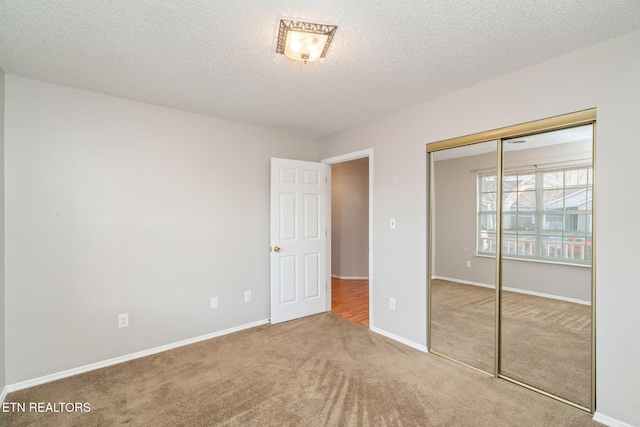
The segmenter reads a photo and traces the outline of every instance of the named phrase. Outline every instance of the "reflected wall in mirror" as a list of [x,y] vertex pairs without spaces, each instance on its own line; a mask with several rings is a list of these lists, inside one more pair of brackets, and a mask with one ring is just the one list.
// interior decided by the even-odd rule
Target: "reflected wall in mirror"
[[433,152],[431,156],[432,179],[431,184],[431,221],[430,334],[430,350],[488,373],[494,374],[495,346],[495,301],[496,267],[495,256],[476,256],[476,243],[479,236],[489,244],[495,244],[496,228],[496,178],[487,178],[480,183],[477,179],[479,169],[491,169],[495,171],[497,160],[497,141],[490,141],[482,143]]
[[[593,126],[588,125],[562,130],[503,140],[502,254],[501,341],[500,374],[586,407],[591,407],[591,312],[592,204],[593,170],[592,166]],[[494,241],[483,242],[480,236],[478,253],[495,254]],[[478,184],[495,178],[495,172],[478,175]]]

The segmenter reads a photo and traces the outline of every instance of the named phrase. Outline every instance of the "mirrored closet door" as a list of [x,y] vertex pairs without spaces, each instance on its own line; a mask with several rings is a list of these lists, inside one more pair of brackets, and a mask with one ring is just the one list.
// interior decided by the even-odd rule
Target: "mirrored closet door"
[[427,145],[430,172],[429,349],[434,353],[565,402],[591,412],[595,406],[593,298],[594,292],[592,267],[594,256],[593,214],[594,176],[593,158],[595,109]]
[[501,349],[500,374],[590,408],[591,366],[591,290],[593,169],[592,165],[593,125],[582,126],[503,140],[502,236]]
[[476,240],[483,239],[486,251],[495,246],[497,232],[496,213],[497,198],[496,193],[497,180],[495,175],[480,182],[476,178],[478,169],[496,170],[497,141],[492,141],[440,151],[433,153],[432,174],[433,180],[432,193],[433,201],[432,227],[431,328],[431,350],[488,373],[494,373],[495,323],[495,259],[490,257],[476,257]]

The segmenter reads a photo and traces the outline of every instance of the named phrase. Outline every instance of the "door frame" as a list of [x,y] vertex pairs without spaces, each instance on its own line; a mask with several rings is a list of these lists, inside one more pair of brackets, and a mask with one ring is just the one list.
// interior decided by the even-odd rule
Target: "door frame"
[[[374,180],[373,148],[370,148],[320,160],[323,164],[331,165],[364,158],[368,158],[369,188],[369,210],[368,239],[369,249],[368,260],[369,264],[368,269],[369,281],[369,329],[374,328],[373,293],[373,257],[374,251],[373,228],[373,205]],[[326,277],[328,278],[327,291],[327,311],[331,311],[331,299],[332,295],[331,288],[331,255],[332,251],[331,230],[331,168],[327,168],[326,211],[327,247],[326,261],[327,268]]]

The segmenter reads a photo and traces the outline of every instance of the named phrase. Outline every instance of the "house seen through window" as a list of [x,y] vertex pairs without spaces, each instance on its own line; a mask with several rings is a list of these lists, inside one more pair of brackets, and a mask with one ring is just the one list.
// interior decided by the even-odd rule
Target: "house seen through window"
[[[502,226],[503,230],[502,252],[504,256],[562,262],[590,264],[592,253],[592,199],[593,171],[591,165],[562,168],[527,170],[503,174]],[[497,178],[495,173],[478,173],[478,254],[495,255],[496,249],[496,226]]]

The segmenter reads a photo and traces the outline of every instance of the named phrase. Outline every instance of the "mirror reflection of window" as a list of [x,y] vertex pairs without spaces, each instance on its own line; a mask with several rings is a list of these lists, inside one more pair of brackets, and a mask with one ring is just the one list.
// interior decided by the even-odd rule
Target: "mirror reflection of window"
[[[592,221],[591,206],[592,202],[593,170],[590,164],[579,166],[547,169],[541,166],[533,166],[533,170],[503,174],[503,255],[543,260],[551,260],[587,264],[591,261]],[[478,173],[478,254],[495,255],[496,173]],[[541,228],[535,224],[542,224]]]
[[[531,123],[439,142],[426,149],[430,154],[430,179],[429,349],[434,353],[551,396],[584,410],[594,410],[592,337],[593,333],[593,195],[594,191],[593,138],[595,109],[563,116],[564,125],[574,127],[531,134]],[[498,135],[515,135],[517,131],[521,136],[486,142],[473,142]],[[553,119],[542,120],[541,128],[557,127],[559,123]]]
[[[593,167],[592,160],[592,124],[503,140],[502,253],[501,334],[500,374],[587,408],[591,399],[591,342],[592,230]],[[478,209],[478,234],[482,235],[481,218],[483,212]],[[487,177],[478,174],[479,184]],[[478,254],[485,248],[479,243]]]

